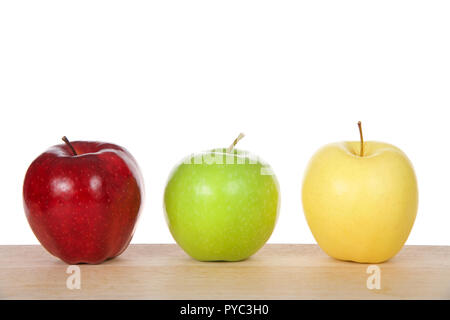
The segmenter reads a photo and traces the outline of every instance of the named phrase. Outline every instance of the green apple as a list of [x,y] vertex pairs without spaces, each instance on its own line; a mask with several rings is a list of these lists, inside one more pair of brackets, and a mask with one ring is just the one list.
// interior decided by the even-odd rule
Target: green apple
[[246,259],[258,251],[268,240],[275,226],[279,209],[279,188],[277,180],[269,166],[257,158],[244,151],[224,149],[218,149],[190,156],[174,169],[171,174],[165,190],[164,199],[164,206],[167,220],[171,233],[176,241],[187,254],[200,261],[238,261]]

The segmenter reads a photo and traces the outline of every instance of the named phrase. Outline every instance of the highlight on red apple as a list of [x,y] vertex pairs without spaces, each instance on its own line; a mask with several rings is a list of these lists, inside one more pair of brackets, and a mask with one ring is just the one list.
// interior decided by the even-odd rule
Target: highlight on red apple
[[89,141],[77,141],[71,142],[63,136],[64,144],[53,146],[34,160],[28,169],[24,180],[23,191],[24,209],[29,223],[36,237],[47,251],[69,264],[87,263],[96,264],[119,255],[126,249],[132,238],[142,206],[144,188],[142,175],[135,159],[127,150],[115,144]]

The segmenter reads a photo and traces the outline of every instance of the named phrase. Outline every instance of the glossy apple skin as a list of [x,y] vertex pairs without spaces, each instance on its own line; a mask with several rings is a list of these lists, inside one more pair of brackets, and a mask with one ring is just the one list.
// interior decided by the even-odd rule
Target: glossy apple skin
[[47,251],[69,264],[87,263],[97,264],[121,254],[127,247],[132,237],[141,208],[143,196],[143,182],[141,173],[135,160],[125,149],[113,144],[94,142],[76,141],[71,143],[78,155],[74,156],[70,148],[64,144],[54,146],[39,156],[29,167],[25,177],[23,188],[24,209],[29,223],[35,235]]
[[[266,242],[274,230],[279,210],[279,187],[275,176],[268,165],[242,151],[236,150],[231,154],[222,149],[212,151],[188,157],[179,165],[175,168],[170,177],[165,190],[164,203],[166,218],[173,237],[186,253],[195,259],[202,261],[238,261],[246,259],[258,251]],[[231,159],[234,163],[224,160],[220,164],[210,160],[214,157],[223,155]],[[246,162],[238,164],[238,158]]]

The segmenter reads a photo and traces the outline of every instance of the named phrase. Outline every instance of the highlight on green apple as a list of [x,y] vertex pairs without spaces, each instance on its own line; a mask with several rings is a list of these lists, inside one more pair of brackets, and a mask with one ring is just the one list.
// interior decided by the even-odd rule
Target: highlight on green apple
[[305,173],[302,191],[302,199],[304,211],[308,224],[319,246],[329,255],[335,258],[363,263],[380,263],[392,258],[401,250],[409,235],[414,223],[418,207],[418,189],[414,169],[408,157],[398,148],[387,143],[371,141],[364,142],[361,125],[358,121],[360,141],[332,143],[323,147],[312,157]]
[[185,252],[195,259],[202,261],[238,261],[246,259],[258,251],[266,242],[274,230],[279,210],[279,184],[270,166],[257,157],[245,151],[235,149],[235,145],[245,135],[241,133],[228,148],[213,149],[209,151],[188,156],[172,171],[165,189],[164,198],[164,206],[166,218],[170,231],[176,241]]

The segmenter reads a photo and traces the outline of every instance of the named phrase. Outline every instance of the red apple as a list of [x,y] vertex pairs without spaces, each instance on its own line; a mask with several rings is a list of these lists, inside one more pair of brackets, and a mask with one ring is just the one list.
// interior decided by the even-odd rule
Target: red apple
[[39,156],[29,167],[24,180],[23,193],[25,213],[32,230],[42,245],[53,255],[70,264],[85,263],[96,264],[119,255],[126,249],[133,235],[136,223],[140,212],[143,195],[143,180],[137,164],[132,155],[123,148],[114,144],[82,141],[70,142],[64,137],[65,144],[56,145]]

